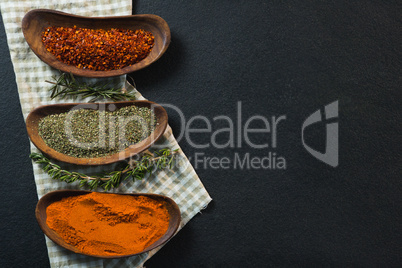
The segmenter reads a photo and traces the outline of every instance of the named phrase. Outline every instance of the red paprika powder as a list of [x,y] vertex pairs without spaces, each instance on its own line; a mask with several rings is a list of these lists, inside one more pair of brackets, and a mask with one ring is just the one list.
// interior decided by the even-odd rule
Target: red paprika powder
[[90,255],[107,256],[113,255],[113,256],[134,254],[140,252],[163,236],[168,229],[170,217],[167,208],[156,200],[145,196],[140,196],[136,197],[128,195],[110,194],[94,192],[88,194],[63,198],[63,199],[48,206],[46,210],[47,216],[46,222],[48,226],[56,232],[69,244],[77,248],[80,252]]

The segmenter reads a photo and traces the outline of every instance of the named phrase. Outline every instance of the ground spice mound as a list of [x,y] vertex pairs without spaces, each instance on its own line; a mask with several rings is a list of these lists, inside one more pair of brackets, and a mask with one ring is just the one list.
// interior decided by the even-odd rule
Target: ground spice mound
[[117,153],[132,145],[137,143],[151,135],[157,124],[156,116],[152,110],[146,107],[139,107],[131,105],[112,112],[87,109],[74,110],[64,113],[49,115],[41,119],[39,123],[38,130],[40,136],[48,146],[61,153],[71,156],[81,158],[92,158],[101,157]]
[[57,59],[67,64],[75,66],[79,68],[99,71],[103,71],[119,69],[132,65],[144,59],[151,51],[154,45],[154,37],[152,33],[141,29],[137,30],[119,29],[113,28],[109,30],[80,28],[75,27],[59,27],[54,26],[46,28],[42,35],[42,41],[48,51],[57,57]]
[[90,255],[125,255],[134,254],[140,252],[150,245],[155,242],[166,233],[169,223],[169,215],[165,206],[157,201],[151,198],[143,196],[133,196],[92,192],[88,194],[63,198],[63,199],[48,206],[46,211],[47,215],[46,223],[50,228],[56,232],[68,243],[79,249],[82,253]]

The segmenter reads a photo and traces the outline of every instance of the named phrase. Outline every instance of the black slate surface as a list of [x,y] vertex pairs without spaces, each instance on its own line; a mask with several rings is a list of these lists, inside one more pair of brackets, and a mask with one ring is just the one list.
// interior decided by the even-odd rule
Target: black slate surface
[[[198,174],[213,199],[212,203],[147,263],[145,267],[200,267],[331,266],[397,267],[402,265],[401,156],[401,35],[400,4],[395,1],[243,1],[134,1],[134,12],[158,14],[171,26],[172,42],[166,54],[152,66],[131,75],[142,94],[150,100],[166,105],[170,117],[169,122],[178,138],[192,117],[202,116],[211,122],[212,132],[229,127],[223,120],[213,119],[218,116],[227,116],[236,124],[240,104],[243,128],[247,119],[257,115],[269,119],[285,115],[286,119],[278,123],[276,148],[272,147],[272,132],[251,134],[250,141],[259,144],[269,143],[269,148],[257,149],[247,144],[242,136],[242,147],[236,141],[233,147],[218,148],[211,143],[211,133],[191,133],[178,141],[197,169]],[[37,200],[31,164],[28,158],[29,144],[20,109],[16,85],[2,23],[0,23],[1,66],[0,73],[2,95],[0,108],[1,136],[1,234],[0,267],[45,267],[49,265],[43,236],[34,218],[34,209]],[[335,101],[339,101],[339,151],[339,165],[335,168],[317,160],[306,151],[301,142],[301,126],[310,114]],[[286,159],[286,169],[231,168],[213,168],[194,160],[201,157],[233,158],[237,156],[266,157],[270,152]],[[325,124],[321,123],[306,130],[306,144],[323,151],[325,143]],[[225,144],[230,137],[226,132],[216,136],[218,144]],[[191,123],[191,128],[206,128],[206,123],[199,119]],[[261,120],[256,120],[249,127],[262,128]],[[211,144],[207,148],[197,148],[191,144]]]

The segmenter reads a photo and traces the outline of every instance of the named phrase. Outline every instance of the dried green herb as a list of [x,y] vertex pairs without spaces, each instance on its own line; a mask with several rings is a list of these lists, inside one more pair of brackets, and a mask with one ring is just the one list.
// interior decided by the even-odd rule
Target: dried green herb
[[51,99],[58,97],[64,98],[68,96],[76,97],[80,95],[84,98],[91,97],[90,102],[94,102],[98,100],[104,100],[109,99],[115,101],[134,100],[136,99],[135,95],[119,88],[109,87],[109,84],[104,84],[100,82],[91,84],[84,82],[80,82],[76,80],[74,76],[70,73],[61,73],[58,77],[54,76],[52,77],[54,81],[45,81],[54,85],[50,88],[51,94]]
[[89,176],[81,173],[68,171],[53,163],[46,157],[39,153],[34,153],[30,154],[30,158],[35,162],[42,165],[43,170],[47,172],[52,179],[63,181],[67,183],[79,182],[79,187],[87,187],[92,190],[96,189],[99,187],[107,191],[113,188],[117,188],[122,182],[130,178],[133,180],[142,180],[146,174],[150,173],[156,169],[162,170],[163,169],[168,168],[172,169],[175,164],[175,155],[179,150],[172,150],[166,148],[152,153],[148,151],[142,154],[142,156],[137,160],[131,159],[122,169],[106,173],[99,176]]
[[113,154],[123,150],[131,145],[135,144],[148,137],[155,129],[157,122],[154,112],[150,108],[131,105],[112,112],[87,109],[72,110],[66,113],[55,114],[46,116],[39,123],[39,134],[44,141],[48,146],[61,153],[71,156],[81,158],[90,158],[101,157]]

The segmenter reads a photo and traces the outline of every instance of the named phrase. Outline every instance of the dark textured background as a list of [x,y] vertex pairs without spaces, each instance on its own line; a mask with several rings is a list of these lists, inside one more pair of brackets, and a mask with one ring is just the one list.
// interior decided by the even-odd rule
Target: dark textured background
[[[278,148],[253,149],[248,146],[222,149],[213,148],[195,149],[184,138],[179,142],[187,156],[194,158],[196,153],[211,157],[232,157],[236,154],[263,157],[271,150],[287,160],[287,170],[197,169],[199,176],[214,200],[202,214],[197,216],[155,256],[147,263],[147,267],[201,267],[328,266],[397,267],[402,265],[401,156],[401,5],[396,1],[263,1],[154,1],[134,1],[134,13],[154,13],[164,18],[171,27],[172,42],[165,55],[154,65],[131,75],[141,93],[152,101],[176,105],[182,110],[187,119],[200,114],[211,120],[217,115],[226,115],[235,120],[237,103],[241,100],[244,120],[256,114],[266,117],[286,115],[287,119],[278,126]],[[0,267],[47,267],[48,260],[43,236],[34,218],[34,210],[37,200],[29,153],[29,145],[20,108],[14,75],[2,23],[0,23],[0,80],[2,96],[0,102],[1,139],[0,143],[1,183],[1,238]],[[300,129],[303,122],[314,111],[339,99],[340,165],[333,168],[315,159],[302,147]],[[306,133],[308,145],[323,149],[325,124],[318,125]],[[177,135],[181,131],[179,114],[169,108],[170,123]],[[195,143],[208,143],[210,135],[203,133],[190,136]],[[255,143],[270,142],[270,135],[256,134],[252,137]],[[214,122],[213,130],[228,127]],[[228,140],[223,134],[221,144]],[[201,123],[193,126],[204,127]]]

